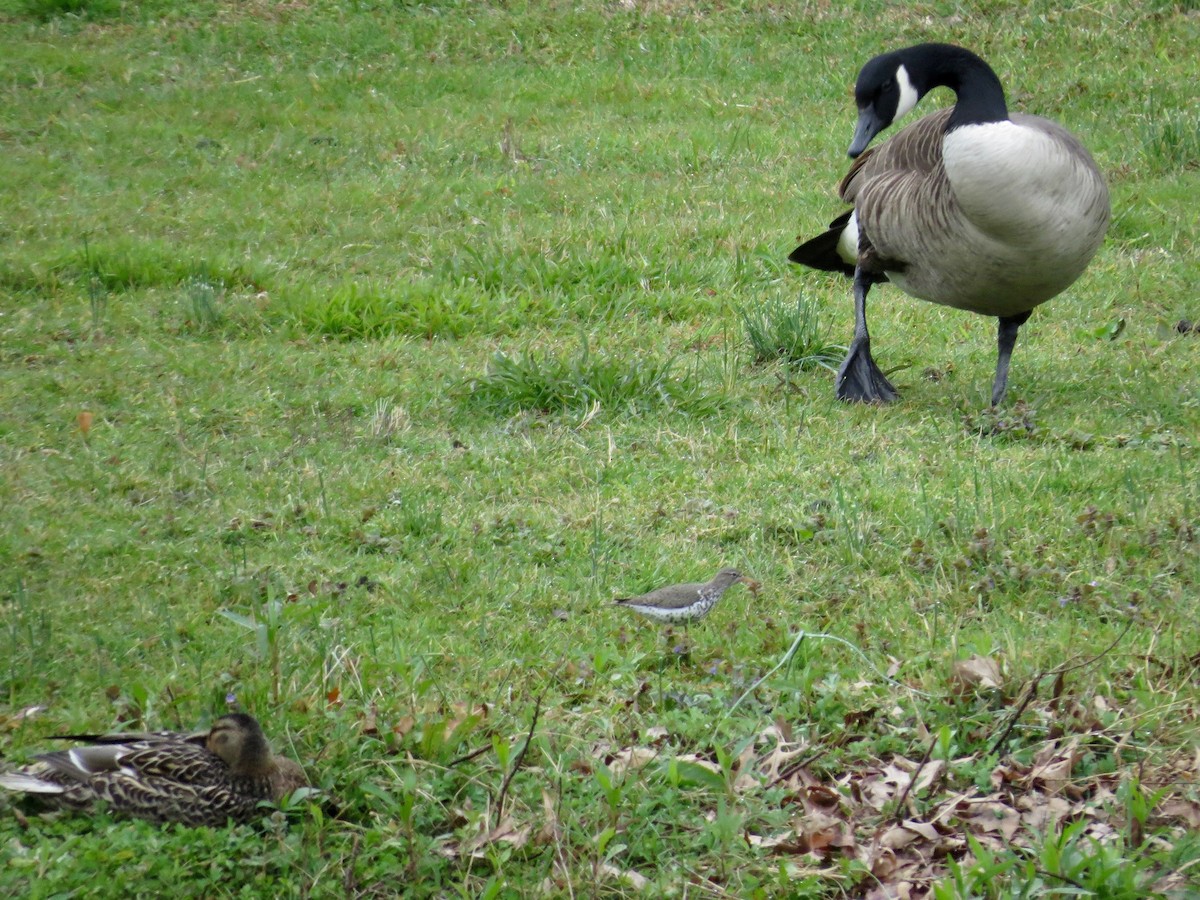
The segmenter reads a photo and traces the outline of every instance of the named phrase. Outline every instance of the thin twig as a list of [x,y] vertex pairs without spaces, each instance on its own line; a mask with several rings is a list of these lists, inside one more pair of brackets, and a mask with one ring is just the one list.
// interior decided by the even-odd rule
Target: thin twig
[[354,872],[356,863],[361,852],[361,836],[358,832],[353,837],[348,863],[345,867],[343,874],[343,888],[347,897],[359,894],[359,886]]
[[490,743],[467,753],[452,760],[446,764],[446,768],[451,768],[474,759],[482,755],[489,750],[492,749]]
[[1006,727],[992,745],[990,753],[994,755],[1013,730],[1017,722],[1023,714],[1037,694],[1037,686],[1043,678],[1047,676],[1049,672],[1041,672],[1027,684],[1022,700],[1010,716]]
[[911,790],[916,783],[922,770],[929,760],[933,749],[937,742],[938,738],[934,737],[930,741],[921,760],[901,794],[898,800],[895,818],[895,822],[899,824],[903,821],[904,815],[904,806]]
[[1035,870],[1038,874],[1049,877],[1058,879],[1081,890],[1090,893],[1085,884],[1068,876],[1055,872],[1051,872],[1040,867],[1036,867]]
[[512,780],[518,770],[529,747],[540,715],[540,710],[545,691],[537,697],[531,724],[524,743],[518,752],[509,771],[503,781],[498,796],[497,804],[496,824],[497,828],[503,816],[503,809],[507,791]]
[[768,790],[785,781],[793,775],[827,754],[833,746],[839,746],[836,742],[831,745],[821,747],[804,758],[788,765],[780,772],[778,776],[766,785],[764,789]]
[[1068,672],[1087,667],[1098,661],[1112,651],[1126,636],[1134,623],[1130,619],[1124,628],[1109,645],[1093,655],[1075,663],[1065,663],[1051,670],[1044,670],[1030,680],[1022,701],[1010,716],[1007,724],[1000,736],[995,740],[990,750],[992,754],[996,753],[1014,729],[1021,716],[1036,696],[1039,683],[1045,678],[1052,676],[1058,677]]

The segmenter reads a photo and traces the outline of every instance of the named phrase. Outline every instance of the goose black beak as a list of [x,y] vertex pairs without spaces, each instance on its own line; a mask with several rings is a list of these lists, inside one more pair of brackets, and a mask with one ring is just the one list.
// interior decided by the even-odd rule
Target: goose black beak
[[889,124],[878,115],[873,106],[868,106],[860,109],[858,121],[852,142],[848,150],[848,155],[852,158],[857,158],[867,147],[872,139]]

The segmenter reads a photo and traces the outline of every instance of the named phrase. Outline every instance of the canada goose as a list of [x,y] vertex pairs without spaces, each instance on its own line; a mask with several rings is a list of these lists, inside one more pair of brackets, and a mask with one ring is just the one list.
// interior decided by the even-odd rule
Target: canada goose
[[176,822],[188,825],[222,825],[229,819],[242,823],[260,816],[259,801],[275,801],[308,783],[302,768],[292,760],[273,755],[258,722],[249,715],[238,713],[217,718],[210,730],[193,734],[161,733],[74,736],[88,744],[70,749],[43,754],[18,771],[0,773],[0,787],[25,793],[52,808],[87,810],[102,802],[114,812],[158,822]]
[[[991,405],[999,405],[1005,396],[1010,359],[1019,329],[1035,307],[1060,293],[1078,278],[1102,242],[1111,215],[1107,188],[1092,158],[1076,138],[1058,124],[1040,117],[1008,113],[1002,86],[994,71],[976,54],[954,45],[926,43],[877,56],[862,68],[854,88],[859,120],[848,153],[855,161],[839,186],[839,195],[855,207],[832,222],[829,231],[800,245],[789,257],[791,261],[852,276],[856,323],[852,345],[837,375],[837,396],[845,401],[890,402],[899,396],[871,358],[865,307],[870,285],[890,281],[915,298],[999,318],[998,355]],[[951,88],[958,97],[954,107],[926,115],[876,148],[865,150],[874,136],[911,110],[926,93],[939,85]]]

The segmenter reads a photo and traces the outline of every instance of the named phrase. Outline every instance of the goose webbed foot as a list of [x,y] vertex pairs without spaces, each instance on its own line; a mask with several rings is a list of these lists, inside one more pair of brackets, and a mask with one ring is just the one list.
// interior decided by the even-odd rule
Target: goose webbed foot
[[836,383],[836,397],[842,401],[884,404],[893,402],[899,399],[899,394],[876,364],[871,356],[869,338],[856,338],[852,343],[847,356],[839,368]]

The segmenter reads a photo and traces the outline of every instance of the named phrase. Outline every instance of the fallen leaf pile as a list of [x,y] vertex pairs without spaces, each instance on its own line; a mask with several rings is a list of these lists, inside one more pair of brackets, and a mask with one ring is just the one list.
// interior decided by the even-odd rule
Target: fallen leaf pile
[[[873,899],[926,897],[933,883],[946,875],[948,858],[970,865],[969,834],[983,849],[998,853],[1013,847],[1031,848],[1039,835],[1053,832],[1068,822],[1086,822],[1082,836],[1102,842],[1114,839],[1128,824],[1115,793],[1122,776],[1116,773],[1080,778],[1071,775],[1080,757],[1080,737],[1046,742],[1029,765],[1010,763],[996,766],[991,772],[989,789],[956,788],[952,772],[970,766],[971,759],[920,762],[901,757],[824,778],[805,768],[787,777],[788,803],[796,806],[789,832],[747,837],[750,842],[778,854],[801,856],[805,867],[832,863],[839,857],[857,859],[877,881],[862,896]],[[1195,827],[1200,805],[1180,797],[1158,806],[1159,823]],[[1143,773],[1147,783],[1194,783],[1200,760]]]
[[[762,834],[747,828],[742,839],[762,854],[786,858],[785,867],[795,875],[822,875],[844,880],[842,861],[855,859],[871,876],[854,895],[874,900],[930,897],[933,884],[947,875],[949,859],[968,867],[972,861],[968,836],[990,853],[1035,846],[1040,837],[1075,822],[1085,823],[1081,836],[1101,843],[1114,840],[1129,825],[1116,791],[1126,772],[1079,776],[1075,771],[1085,752],[1083,735],[1046,741],[1026,765],[1009,760],[992,768],[987,789],[977,787],[956,773],[974,769],[974,758],[920,761],[900,756],[855,766],[840,773],[820,773],[802,761],[813,756],[813,748],[787,738],[787,727],[770,726],[733,763],[729,788],[737,797],[782,788],[782,806],[792,813],[788,830]],[[440,851],[449,858],[484,860],[490,846],[555,846],[562,853],[563,835],[554,796],[544,790],[539,820],[520,824],[507,814],[494,827],[476,815],[473,835],[445,842]],[[664,729],[655,728],[642,735],[650,745],[613,748],[601,743],[593,746],[595,757],[617,778],[665,771],[667,766],[692,767],[725,778],[717,764],[697,753],[671,754]],[[1195,784],[1200,768],[1200,756],[1141,771],[1142,785],[1167,785],[1167,796],[1157,805],[1151,824],[1194,829],[1200,826],[1200,803],[1169,787]],[[646,875],[605,862],[596,873],[639,889],[648,884]],[[1182,874],[1166,876],[1154,889],[1164,891],[1187,883]],[[589,775],[594,766],[581,759],[575,769]],[[692,781],[703,788],[706,779]]]

